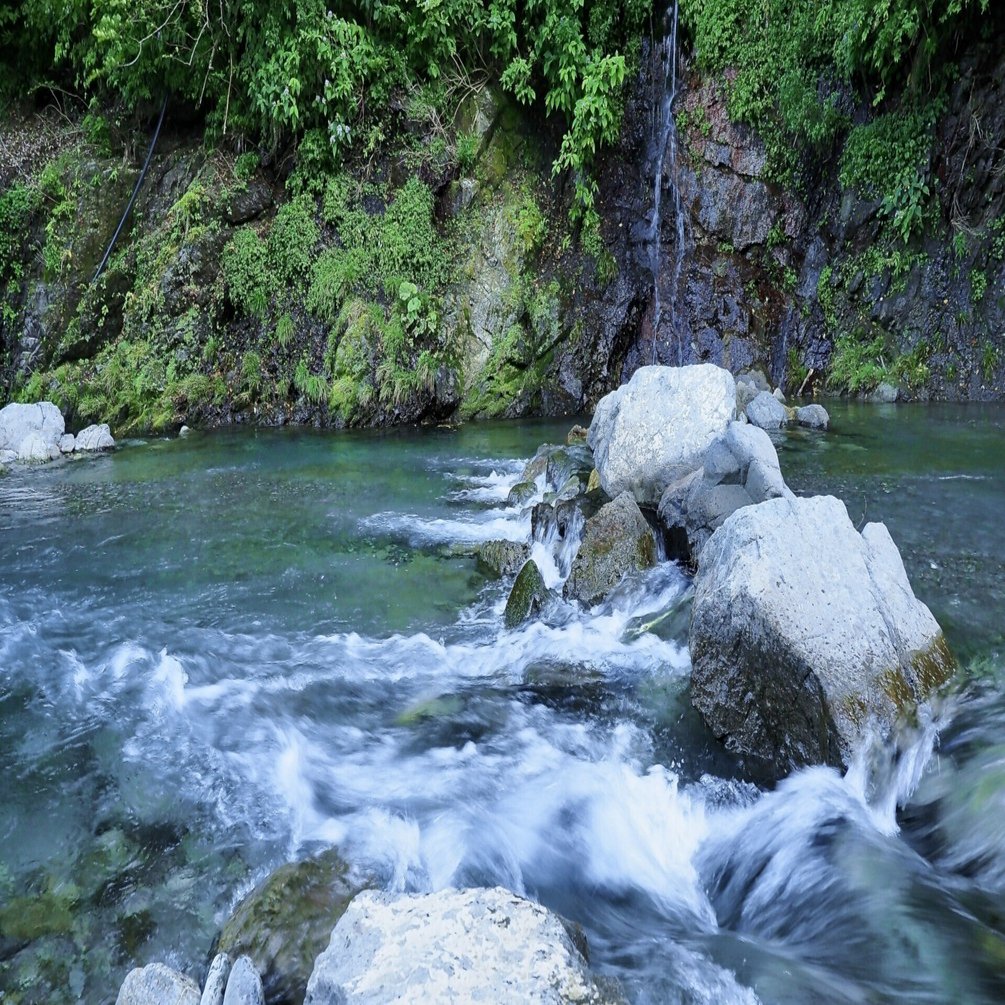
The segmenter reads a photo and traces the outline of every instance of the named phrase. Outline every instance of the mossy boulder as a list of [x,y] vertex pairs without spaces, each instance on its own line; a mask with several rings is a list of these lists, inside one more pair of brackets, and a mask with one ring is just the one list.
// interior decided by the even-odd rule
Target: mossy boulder
[[511,629],[519,626],[540,610],[548,596],[548,590],[538,566],[533,560],[528,560],[521,569],[511,590],[504,613],[504,623],[507,629]]
[[604,506],[584,524],[582,541],[564,588],[564,594],[567,599],[576,599],[590,606],[602,601],[627,574],[652,567],[656,561],[656,542],[652,531],[630,492],[626,491]]
[[373,885],[365,881],[357,882],[350,875],[348,866],[335,849],[331,849],[304,861],[281,866],[243,900],[223,928],[214,951],[228,954],[232,958],[248,955],[261,975],[268,1005],[301,1005],[316,957],[327,947],[332,929],[356,893]]
[[529,557],[528,544],[503,540],[488,541],[478,547],[476,560],[479,571],[493,579],[515,574]]
[[507,505],[514,506],[522,506],[529,502],[537,493],[537,486],[533,481],[521,480],[509,492],[507,496]]

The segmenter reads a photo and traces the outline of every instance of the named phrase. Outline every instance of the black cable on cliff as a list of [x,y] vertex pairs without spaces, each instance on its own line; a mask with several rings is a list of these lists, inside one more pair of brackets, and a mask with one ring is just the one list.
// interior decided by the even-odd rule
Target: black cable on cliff
[[105,253],[92,279],[92,284],[96,282],[104,270],[113,251],[118,238],[127,220],[146,175],[158,140],[168,104],[168,95],[165,95],[157,122],[144,163],[129,200]]

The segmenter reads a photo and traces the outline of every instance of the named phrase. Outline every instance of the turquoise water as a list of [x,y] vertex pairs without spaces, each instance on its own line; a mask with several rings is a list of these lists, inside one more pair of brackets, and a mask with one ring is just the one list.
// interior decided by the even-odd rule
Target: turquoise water
[[620,976],[633,1002],[993,1002],[1005,997],[1005,927],[998,906],[1005,889],[1005,711],[998,692],[1005,621],[1000,530],[1005,512],[1005,409],[988,407],[835,407],[831,434],[785,433],[777,439],[783,468],[794,489],[842,496],[854,521],[883,519],[899,543],[917,592],[942,622],[970,681],[942,720],[940,747],[900,812],[865,802],[855,780],[824,768],[799,773],[770,794],[755,788],[707,735],[688,706],[686,637],[624,637],[629,619],[675,602],[687,587],[678,569],[664,565],[592,614],[555,603],[539,623],[511,632],[501,626],[507,584],[485,581],[469,553],[478,540],[529,535],[529,517],[503,500],[539,442],[563,440],[569,423],[530,422],[363,434],[244,430],[128,444],[113,455],[10,475],[0,481],[0,761],[6,786],[0,812],[0,987],[11,1002],[111,1001],[129,967],[160,959],[201,978],[213,937],[236,900],[276,865],[331,844],[394,890],[496,882],[540,899],[585,925],[597,969]]

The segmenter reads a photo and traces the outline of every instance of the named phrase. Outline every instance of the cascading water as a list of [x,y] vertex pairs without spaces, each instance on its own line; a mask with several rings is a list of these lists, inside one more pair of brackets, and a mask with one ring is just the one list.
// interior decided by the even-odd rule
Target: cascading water
[[[685,250],[685,220],[679,189],[675,179],[678,148],[678,139],[673,109],[677,93],[678,31],[678,0],[674,1],[666,16],[666,33],[657,51],[663,72],[653,74],[661,86],[660,99],[655,105],[657,113],[653,134],[653,211],[647,234],[648,262],[653,284],[652,363],[658,363],[659,332],[662,320],[662,303],[661,284],[664,169],[666,164],[670,165],[669,191],[674,215],[676,238],[672,255],[670,289],[676,297],[681,275]],[[683,343],[678,321],[671,302],[670,325],[676,348],[677,365],[684,365]]]
[[[766,792],[706,732],[688,702],[688,579],[669,561],[623,583],[603,604],[586,611],[560,594],[583,529],[580,515],[540,526],[531,548],[553,593],[537,618],[511,629],[502,618],[510,582],[482,578],[469,554],[478,541],[531,539],[532,512],[508,501],[529,453],[568,427],[527,423],[354,435],[255,430],[150,442],[97,460],[13,473],[0,480],[0,921],[0,995],[32,1005],[109,1002],[128,968],[158,959],[202,977],[213,937],[239,897],[279,864],[334,844],[352,868],[378,876],[389,890],[501,884],[534,898],[585,926],[595,970],[619,978],[632,1005],[985,1004],[1005,1002],[1005,772],[1005,700],[961,703],[928,769],[932,735],[845,775],[823,766],[798,772]],[[890,523],[914,580],[985,649],[1001,638],[1000,508],[1005,489],[1005,413],[864,413],[835,402],[836,432],[826,438],[791,435],[782,445],[794,488],[830,490]],[[554,488],[540,480],[530,506]]]

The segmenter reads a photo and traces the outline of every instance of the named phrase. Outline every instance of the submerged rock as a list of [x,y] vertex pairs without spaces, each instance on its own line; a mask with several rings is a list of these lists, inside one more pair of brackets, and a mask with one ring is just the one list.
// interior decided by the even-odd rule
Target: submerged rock
[[478,546],[476,556],[477,567],[484,575],[495,578],[500,578],[516,573],[528,558],[530,551],[528,544],[503,540],[484,542]]
[[367,892],[355,898],[331,934],[331,943],[318,959],[309,984],[304,1005],[382,1005],[394,1001],[433,1002],[538,1003],[542,1005],[612,1005],[623,1000],[617,992],[601,987],[589,972],[586,960],[560,919],[546,909],[500,888],[449,890],[423,895],[398,895]]
[[776,429],[786,424],[788,420],[788,414],[785,408],[774,395],[768,392],[762,391],[746,406],[746,414],[750,423],[763,429]]
[[829,415],[826,409],[821,405],[815,403],[799,407],[794,411],[797,424],[804,427],[819,429],[827,429],[829,425]]
[[334,848],[306,861],[281,866],[243,900],[222,930],[216,949],[233,957],[247,955],[261,976],[267,1003],[301,1003],[315,958],[325,946],[332,927],[354,895],[368,884],[352,882],[347,864]]
[[190,978],[159,963],[153,963],[141,968],[133,969],[124,980],[116,999],[116,1005],[200,1005],[200,996],[198,987]]
[[629,490],[638,502],[656,504],[667,485],[700,467],[705,450],[726,428],[735,415],[735,384],[728,371],[710,364],[680,367],[645,366],[636,371],[630,381],[602,399],[598,404],[588,435],[602,487],[613,498]]
[[859,535],[850,521],[843,503],[832,497],[777,498],[736,512],[712,535],[702,553],[691,619],[692,701],[712,731],[730,750],[765,760],[779,776],[796,767],[812,763],[847,764],[868,730],[887,735],[900,717],[915,715],[917,705],[948,679],[955,665],[940,629],[927,607],[915,598],[896,547],[883,524],[868,524]]
[[643,570],[654,565],[656,560],[656,542],[652,531],[630,492],[624,491],[617,498],[601,507],[584,525],[582,540],[564,588],[564,596],[591,606],[601,601],[629,573]]
[[748,424],[732,422],[724,435],[709,447],[701,469],[668,487],[661,498],[658,510],[659,518],[668,532],[668,549],[674,557],[686,561],[697,561],[704,546],[715,530],[736,510],[773,498],[792,495],[782,476],[775,447],[764,430]]
[[533,560],[528,560],[521,569],[512,587],[504,612],[504,624],[507,629],[515,628],[527,620],[541,608],[548,596],[548,590],[538,567]]

